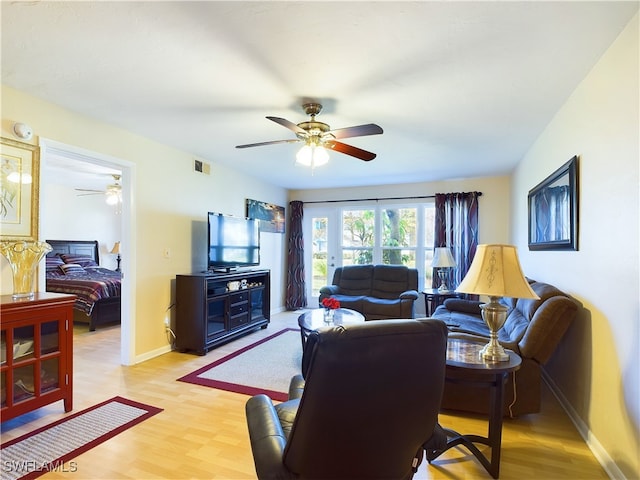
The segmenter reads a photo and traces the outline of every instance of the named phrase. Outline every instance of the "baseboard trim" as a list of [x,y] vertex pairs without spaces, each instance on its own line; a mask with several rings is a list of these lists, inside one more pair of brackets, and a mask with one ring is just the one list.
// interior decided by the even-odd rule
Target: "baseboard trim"
[[557,385],[544,369],[540,369],[543,380],[566,413],[593,454],[596,459],[611,479],[628,480],[606,450],[598,440],[567,399]]
[[141,355],[135,357],[135,364],[138,364],[156,357],[169,352],[172,351],[171,345],[166,345],[159,348],[145,353]]

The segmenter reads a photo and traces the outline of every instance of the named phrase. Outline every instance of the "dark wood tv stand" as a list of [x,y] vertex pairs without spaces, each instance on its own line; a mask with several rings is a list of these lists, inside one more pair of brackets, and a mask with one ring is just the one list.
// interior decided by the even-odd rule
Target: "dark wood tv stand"
[[270,320],[270,270],[238,270],[225,273],[205,272],[176,276],[176,350],[183,352],[191,351],[204,356],[207,351],[221,344],[259,328],[266,328]]

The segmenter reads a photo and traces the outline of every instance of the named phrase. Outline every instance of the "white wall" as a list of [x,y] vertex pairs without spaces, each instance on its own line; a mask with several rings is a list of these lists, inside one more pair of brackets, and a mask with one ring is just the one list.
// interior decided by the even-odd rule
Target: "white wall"
[[[640,156],[638,15],[633,20],[578,87],[526,155],[513,176],[512,193],[512,238],[518,246],[523,268],[531,277],[554,284],[580,301],[583,309],[563,340],[557,352],[546,367],[548,375],[594,451],[613,478],[639,479],[640,395],[638,366],[640,337],[639,322],[639,162]],[[527,192],[576,153],[579,157],[579,252],[528,252],[527,247]]]
[[115,242],[120,240],[120,216],[114,207],[106,204],[104,195],[78,196],[76,191],[72,187],[56,184],[42,184],[41,189],[43,197],[47,199],[49,205],[42,205],[41,210],[47,213],[42,215],[40,226],[40,235],[41,239],[60,240],[97,240],[99,245],[100,265],[105,268],[116,269],[116,256],[109,253]]

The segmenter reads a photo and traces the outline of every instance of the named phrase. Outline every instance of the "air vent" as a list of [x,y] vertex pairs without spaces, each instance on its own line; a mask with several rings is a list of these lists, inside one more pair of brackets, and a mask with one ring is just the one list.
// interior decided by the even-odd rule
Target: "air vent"
[[210,175],[211,168],[210,164],[207,163],[202,161],[203,160],[194,159],[194,171],[208,175]]

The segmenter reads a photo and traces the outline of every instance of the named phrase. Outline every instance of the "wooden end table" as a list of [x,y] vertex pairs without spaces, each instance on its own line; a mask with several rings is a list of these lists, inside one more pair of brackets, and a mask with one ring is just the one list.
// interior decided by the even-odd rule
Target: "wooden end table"
[[[510,360],[502,362],[485,362],[480,355],[480,351],[485,344],[461,339],[449,338],[447,347],[446,371],[459,370],[469,371],[486,377],[486,381],[474,381],[472,382],[490,388],[490,408],[488,426],[488,433],[487,437],[471,434],[461,434],[449,429],[444,429],[447,434],[448,440],[446,447],[440,451],[427,451],[427,459],[429,463],[449,449],[458,445],[463,445],[474,455],[491,475],[497,480],[499,473],[503,416],[504,385],[510,373],[519,369],[522,361],[520,356],[511,350],[506,350]],[[491,459],[487,458],[475,445],[476,442],[491,447]],[[460,378],[454,378],[447,374],[445,381],[455,383],[468,383],[471,381]]]
[[298,317],[298,324],[300,328],[303,350],[307,338],[310,333],[322,327],[351,324],[356,323],[362,323],[366,320],[362,314],[356,311],[344,308],[339,308],[335,310],[333,320],[330,324],[324,321],[324,308],[320,308],[307,311]]
[[441,291],[437,289],[426,289],[421,292],[424,294],[425,302],[425,308],[426,316],[430,317],[438,306],[442,304],[446,299],[451,298],[457,298],[461,295],[453,290],[445,291]]

